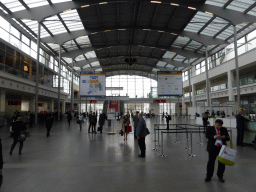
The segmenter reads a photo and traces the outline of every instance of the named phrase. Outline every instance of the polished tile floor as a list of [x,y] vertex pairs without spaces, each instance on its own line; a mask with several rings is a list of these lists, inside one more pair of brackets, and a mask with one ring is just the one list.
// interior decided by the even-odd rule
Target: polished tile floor
[[[112,123],[112,127],[108,127],[106,122],[102,134],[98,133],[97,134],[87,133],[87,122],[84,123],[81,133],[77,124],[74,120],[69,128],[67,121],[55,122],[49,138],[46,137],[46,129],[41,125],[29,129],[31,136],[25,141],[22,155],[18,156],[18,145],[10,157],[9,152],[13,139],[9,137],[8,128],[0,128],[0,132],[3,146],[4,164],[3,176],[4,176],[1,192],[68,192],[98,192],[102,191],[111,192],[121,191],[124,192],[128,191],[137,192],[145,191],[150,192],[170,191],[203,192],[248,192],[255,191],[256,165],[256,152],[254,148],[250,146],[242,147],[235,147],[238,151],[235,167],[226,167],[224,178],[227,182],[223,183],[218,181],[216,173],[209,184],[204,182],[206,171],[206,166],[208,158],[206,150],[206,144],[207,140],[203,134],[195,133],[192,134],[192,153],[196,157],[189,157],[191,150],[185,150],[188,144],[191,148],[191,141],[186,141],[186,134],[182,133],[174,134],[164,134],[163,139],[163,146],[159,147],[157,151],[151,151],[155,148],[154,135],[154,124],[163,123],[161,119],[146,119],[147,126],[151,130],[151,134],[146,138],[146,158],[138,158],[139,150],[137,142],[133,137],[133,133],[129,134],[127,142],[119,134],[109,135],[106,133],[113,130],[118,133],[121,127],[121,122]],[[176,118],[170,123],[194,123],[194,121],[183,118]],[[236,138],[236,132],[234,129],[232,134],[234,143]],[[162,152],[163,147],[163,153],[167,157],[158,157]],[[202,145],[198,145],[201,136]],[[181,142],[175,145],[174,141]]]

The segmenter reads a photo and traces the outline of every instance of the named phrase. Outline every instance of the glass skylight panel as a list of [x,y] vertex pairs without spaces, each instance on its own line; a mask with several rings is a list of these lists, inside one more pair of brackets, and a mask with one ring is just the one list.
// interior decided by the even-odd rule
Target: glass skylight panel
[[256,2],[252,0],[234,0],[228,5],[227,9],[231,9],[236,11],[243,12],[248,8],[254,3]]
[[202,45],[202,44],[196,41],[192,40],[186,47],[185,49],[188,48],[192,50],[195,50],[201,47]]
[[197,12],[197,13],[186,27],[184,30],[184,31],[197,32],[214,16],[212,15],[211,15],[201,12]]
[[166,68],[173,68],[174,66],[170,64],[167,64]]
[[[216,37],[224,40],[226,39],[234,34],[234,31],[233,26],[228,27],[226,30],[225,30],[219,35]],[[247,24],[240,24],[236,26],[237,31],[246,25]]]
[[72,63],[73,60],[70,58],[63,57],[63,61],[64,59],[68,64]]
[[[24,19],[21,20],[34,32],[34,33],[38,35],[38,22],[36,21]],[[41,26],[41,38],[45,37],[50,36],[48,32]]]
[[228,23],[227,21],[221,18],[217,17],[200,33],[202,34],[210,36],[213,36],[226,26]]
[[75,67],[73,68],[77,71],[81,70],[81,68],[79,67]]
[[186,60],[186,57],[179,55],[177,55],[173,60],[182,62],[185,58]]
[[62,33],[66,33],[67,31],[66,29],[58,17],[59,16],[53,16],[48,18],[47,18],[44,23],[44,24],[50,31],[53,35],[59,34]]
[[73,0],[51,0],[51,1],[53,4],[58,3],[60,3],[72,1]]
[[97,57],[95,52],[93,51],[89,52],[88,51],[85,55],[87,59],[96,58]]
[[85,60],[85,59],[84,55],[81,55],[75,58],[76,61],[80,61]]
[[98,68],[100,69],[96,69],[95,71],[103,71],[102,68]]
[[89,65],[91,64],[88,64],[82,67],[83,69],[92,67]]
[[151,70],[154,72],[160,71],[160,69],[154,68]]
[[1,0],[1,4],[2,2],[11,12],[15,12],[26,9],[18,0]]
[[[59,52],[59,45],[58,44],[48,43],[47,43],[54,51]],[[61,49],[61,53],[65,52],[62,47]]]
[[79,30],[84,29],[84,28],[79,15],[78,14],[77,10],[70,10],[72,11],[65,12],[60,14],[61,17],[66,25],[70,31],[75,31]]
[[168,51],[164,54],[163,58],[170,58],[170,59],[174,57],[176,54],[176,53]]
[[69,41],[63,44],[63,48],[64,47],[69,51],[73,50],[77,50],[78,48],[76,44],[72,39],[71,41]]
[[6,14],[8,14],[8,12],[6,12],[1,6],[0,9],[1,10]]
[[157,64],[157,66],[163,67],[168,63],[161,61],[159,61]]
[[173,45],[175,46],[182,47],[187,44],[187,42],[191,39],[179,36],[178,37],[174,42]]
[[100,66],[100,65],[99,61],[95,61],[97,62],[93,62],[92,61],[91,66],[95,67],[93,66]]
[[223,7],[228,0],[208,0],[204,3],[207,4],[212,5],[220,7]]
[[46,5],[50,5],[49,4],[47,0],[23,0],[27,5],[29,8],[33,8],[42,6]]
[[251,15],[256,16],[256,6],[251,10],[247,13],[247,14]]
[[82,36],[84,37],[80,37],[76,39],[77,43],[79,44],[81,48],[86,47],[91,47],[91,43],[88,36]]

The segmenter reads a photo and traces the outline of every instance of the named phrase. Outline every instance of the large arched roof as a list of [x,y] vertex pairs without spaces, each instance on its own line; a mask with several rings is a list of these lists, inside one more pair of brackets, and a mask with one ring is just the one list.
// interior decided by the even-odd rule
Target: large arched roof
[[[133,71],[143,72],[149,74],[154,74],[159,70],[182,69],[188,65],[188,59],[192,63],[199,59],[204,57],[206,45],[209,52],[214,51],[233,41],[233,25],[235,25],[239,33],[255,28],[254,23],[256,20],[256,1],[248,0],[165,0],[160,1],[140,0],[121,1],[111,0],[104,2],[97,0],[2,0],[0,3],[0,8],[7,19],[13,19],[35,38],[38,33],[38,22],[42,24],[41,31],[42,42],[57,56],[60,49],[65,62],[70,65],[73,61],[75,70],[102,70],[108,73],[115,73],[119,71],[130,73]],[[125,58],[135,58],[136,62],[130,65],[125,62]]]

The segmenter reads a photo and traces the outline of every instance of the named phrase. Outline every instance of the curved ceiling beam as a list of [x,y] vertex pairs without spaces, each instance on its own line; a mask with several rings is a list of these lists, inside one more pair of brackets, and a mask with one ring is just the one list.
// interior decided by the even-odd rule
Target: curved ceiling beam
[[[175,61],[171,59],[165,58],[161,58],[161,59],[153,57],[139,56],[132,56],[135,58],[139,58],[137,57],[141,58],[156,59],[156,60],[166,62],[166,64],[170,64],[176,67],[186,67],[188,64],[177,61]],[[115,57],[109,57],[93,58],[86,60],[79,61],[73,64],[78,67],[83,67],[83,66],[91,63],[96,61],[100,61],[102,59],[117,58],[121,58],[119,59],[124,58],[129,56],[119,56]],[[158,68],[158,66],[154,65],[156,66],[149,66],[151,67]],[[102,67],[107,66],[109,65],[102,65]]]
[[[73,1],[54,4],[52,5],[47,5],[29,9],[27,11],[27,9],[12,13],[11,16],[14,18],[21,19],[25,18],[35,20],[39,22],[48,17],[53,16],[64,11],[69,10],[80,8],[85,5],[91,5],[98,4],[102,2],[102,0],[84,0],[81,2],[73,2]],[[245,14],[241,12],[236,11],[227,9],[224,9],[220,7],[211,5],[202,5],[202,3],[197,3],[185,0],[161,0],[162,3],[169,3],[167,4],[174,3],[179,4],[179,5],[188,7],[188,6],[196,8],[196,10],[204,12],[206,11],[211,13],[226,20],[231,22],[236,25],[245,22],[250,22],[254,23],[256,21],[256,17],[251,15]],[[114,0],[108,0],[106,1],[110,3],[120,2],[122,1]],[[140,0],[143,1],[151,2],[150,0]]]
[[96,51],[97,49],[101,49],[114,47],[119,46],[137,46],[148,47],[152,47],[156,48],[163,49],[166,51],[174,52],[187,58],[199,58],[204,57],[204,54],[196,53],[192,51],[188,50],[183,50],[179,48],[169,47],[163,47],[152,45],[153,46],[147,45],[143,45],[129,44],[126,44],[122,45],[108,45],[98,46],[88,47],[76,50],[75,50],[68,52],[62,53],[62,57],[65,57],[74,59],[78,56],[86,53],[92,51]]
[[[119,73],[120,71],[116,70],[112,70],[114,71],[107,71],[106,73],[106,77],[118,75],[118,74],[113,74],[109,75],[109,73],[118,72]],[[153,77],[148,76],[148,78],[153,78],[151,79],[157,80],[157,72],[156,72],[150,71],[152,72],[148,72],[146,73],[151,74],[155,76]],[[127,73],[120,73],[120,75],[129,75],[132,73],[128,73],[128,71],[130,71],[134,72],[134,70],[128,70],[130,69],[126,70],[120,70],[122,71],[126,71]],[[145,78],[145,75],[141,75],[133,73],[135,74],[132,75],[144,76]],[[146,71],[144,71],[140,70],[136,70],[142,73]]]
[[[59,45],[63,45],[65,42],[76,39],[77,38],[83,36],[87,36],[96,33],[98,33],[106,31],[111,31],[121,29],[131,30],[135,28],[133,27],[122,27],[118,28],[114,27],[116,28],[109,28],[90,30],[81,30],[68,33],[64,33],[52,36],[46,37],[41,39],[42,42],[47,43],[54,43]],[[147,28],[147,30],[160,32],[162,33],[163,31],[175,35],[175,34],[179,36],[186,37],[190,38],[190,39],[198,42],[203,44],[204,45],[208,46],[210,45],[214,45],[229,44],[229,43],[223,40],[217,38],[213,38],[210,36],[204,35],[186,31],[177,31],[165,29],[157,28]],[[136,27],[136,29],[141,30],[145,29],[146,28],[140,27]]]

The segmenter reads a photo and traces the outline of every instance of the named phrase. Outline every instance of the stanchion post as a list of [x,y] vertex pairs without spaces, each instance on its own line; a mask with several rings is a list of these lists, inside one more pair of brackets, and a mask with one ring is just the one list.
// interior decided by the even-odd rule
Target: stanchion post
[[163,154],[163,131],[161,132],[161,136],[162,150],[162,154],[157,155],[160,157],[165,157],[167,156]]
[[156,141],[156,125],[154,125],[154,137],[155,137],[153,141],[157,142]]
[[199,143],[196,144],[200,145],[204,145],[203,144],[201,141],[201,134],[200,127],[202,126],[199,126]]
[[193,154],[192,151],[193,146],[192,145],[192,130],[190,133],[191,139],[190,137],[191,141],[191,154],[189,154],[190,157],[194,157],[197,156]]
[[[188,141],[190,140],[186,139],[187,143],[187,148],[186,146],[185,150],[189,150],[190,149],[189,146]],[[188,129],[186,129],[186,134],[188,138]]]
[[155,148],[152,149],[152,151],[157,151],[156,144],[156,126],[154,126],[154,130],[155,138]]
[[185,124],[185,129],[187,129],[187,131],[186,140],[189,141],[188,134],[188,129],[186,125],[188,124]]
[[160,147],[161,146],[159,142],[159,137],[160,139],[159,134],[159,126],[158,128],[158,145],[156,146]]
[[177,128],[178,128],[176,124],[176,141],[173,143],[177,144],[181,143],[177,141]]

